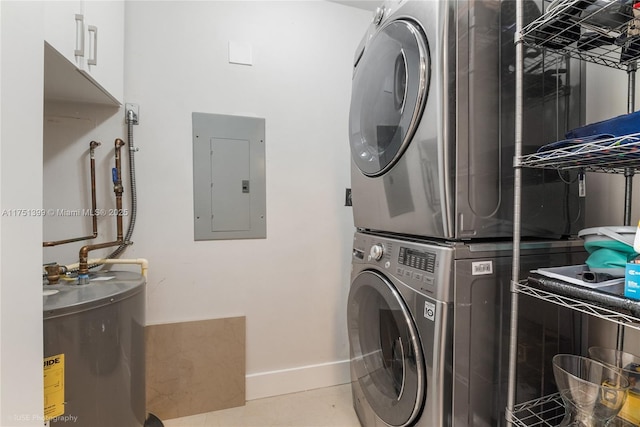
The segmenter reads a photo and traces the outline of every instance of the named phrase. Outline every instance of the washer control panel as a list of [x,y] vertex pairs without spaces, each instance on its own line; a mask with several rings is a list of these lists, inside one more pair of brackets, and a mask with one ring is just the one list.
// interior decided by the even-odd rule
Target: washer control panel
[[453,297],[450,276],[453,265],[453,248],[434,242],[426,243],[415,241],[404,241],[399,239],[357,232],[354,238],[354,243],[352,255],[352,266],[360,265],[355,271],[372,268],[397,279],[404,285],[425,295],[443,301],[451,301]]
[[394,273],[405,282],[409,283],[413,282],[414,287],[424,292],[431,293],[435,292],[435,280],[434,273],[436,265],[436,253],[425,251],[401,246],[398,252],[397,265],[395,266]]
[[404,247],[400,247],[399,251],[398,264],[410,267],[430,273],[434,273],[436,261],[436,254],[431,252],[421,251]]

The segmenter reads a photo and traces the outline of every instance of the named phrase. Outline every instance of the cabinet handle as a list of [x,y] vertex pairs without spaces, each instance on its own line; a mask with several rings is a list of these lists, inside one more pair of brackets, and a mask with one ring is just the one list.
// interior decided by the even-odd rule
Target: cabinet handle
[[90,41],[91,39],[93,40],[91,52],[91,57],[87,60],[87,64],[90,65],[97,65],[97,51],[98,39],[97,41],[98,33],[98,28],[95,26],[90,26],[92,25],[88,26],[88,31],[90,34],[93,33],[93,37],[90,37]]
[[76,43],[74,53],[75,57],[84,57],[84,18],[82,14],[75,14],[76,28]]

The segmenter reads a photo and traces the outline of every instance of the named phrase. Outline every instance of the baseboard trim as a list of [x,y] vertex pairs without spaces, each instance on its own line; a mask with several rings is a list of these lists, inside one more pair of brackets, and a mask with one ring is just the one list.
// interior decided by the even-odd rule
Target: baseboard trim
[[281,370],[264,372],[246,375],[246,399],[251,400],[331,386],[343,384],[350,382],[350,375],[349,360],[338,361]]

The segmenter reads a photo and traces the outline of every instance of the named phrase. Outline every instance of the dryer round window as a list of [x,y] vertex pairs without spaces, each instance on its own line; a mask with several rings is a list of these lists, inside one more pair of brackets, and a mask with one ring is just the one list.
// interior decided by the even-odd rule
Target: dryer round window
[[412,137],[420,120],[427,97],[430,73],[430,59],[428,43],[422,30],[415,22],[401,19],[389,22],[376,33],[356,67],[353,78],[353,89],[349,121],[352,156],[359,169],[367,176],[378,176],[389,170],[401,156]]

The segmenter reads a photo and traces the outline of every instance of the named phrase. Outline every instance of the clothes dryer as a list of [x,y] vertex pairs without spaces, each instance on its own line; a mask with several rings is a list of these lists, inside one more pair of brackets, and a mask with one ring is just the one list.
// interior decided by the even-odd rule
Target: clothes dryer
[[[349,124],[352,167],[351,179],[354,221],[357,228],[446,239],[502,238],[512,236],[515,85],[515,2],[494,0],[473,1],[461,0],[426,1],[394,0],[382,4],[355,54]],[[578,62],[528,47],[525,51],[524,153],[533,152],[544,144],[563,139],[565,131],[581,124],[581,68]],[[522,235],[536,237],[557,237],[574,234],[583,227],[583,199],[579,197],[579,177],[577,173],[536,170],[523,170],[523,182],[528,197],[522,201]],[[532,0],[524,0],[525,23],[540,16],[540,5]]]
[[[386,235],[356,232],[353,247],[351,285],[348,300],[347,318],[350,347],[352,388],[354,407],[363,427],[385,426],[452,427],[497,427],[505,424],[504,410],[507,404],[510,308],[510,291],[512,246],[508,243],[480,243],[442,242],[390,237]],[[518,364],[542,365],[558,352],[579,352],[579,344],[573,341],[573,328],[579,326],[580,318],[569,310],[522,296],[521,321],[522,352]],[[522,243],[522,271],[543,266],[579,264],[587,257],[580,240]],[[521,402],[548,394],[553,380],[551,372],[528,378],[519,377],[517,396]],[[548,337],[543,344],[539,339],[540,335]],[[534,369],[521,369],[528,373]]]

